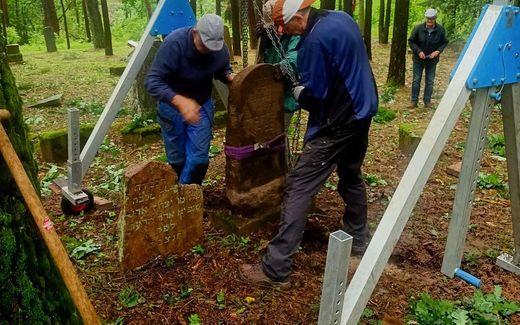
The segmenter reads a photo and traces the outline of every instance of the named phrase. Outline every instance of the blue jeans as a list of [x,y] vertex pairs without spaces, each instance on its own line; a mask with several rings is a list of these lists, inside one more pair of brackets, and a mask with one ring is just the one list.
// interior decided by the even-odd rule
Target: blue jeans
[[412,90],[411,101],[417,103],[419,98],[420,89],[423,70],[425,71],[425,86],[423,99],[424,103],[430,103],[433,90],[437,62],[427,59],[419,61],[414,60],[413,65],[413,73]]
[[179,183],[184,184],[202,184],[203,179],[207,171],[209,163],[209,152],[210,142],[212,138],[212,130],[214,106],[211,98],[201,106],[200,113],[200,119],[198,123],[194,124],[187,124],[178,110],[172,106],[165,102],[159,102],[158,109],[158,122],[161,127],[161,131],[168,162],[178,175]]

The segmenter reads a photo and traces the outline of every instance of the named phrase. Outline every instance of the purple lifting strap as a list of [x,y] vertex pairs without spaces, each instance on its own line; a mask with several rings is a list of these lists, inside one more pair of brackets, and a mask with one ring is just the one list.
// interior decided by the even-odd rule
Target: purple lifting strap
[[240,147],[236,147],[228,145],[224,145],[224,151],[227,156],[232,159],[237,160],[241,160],[255,156],[271,152],[280,151],[285,149],[285,133],[282,133],[271,140],[267,142],[260,143],[256,143],[252,145],[248,145]]

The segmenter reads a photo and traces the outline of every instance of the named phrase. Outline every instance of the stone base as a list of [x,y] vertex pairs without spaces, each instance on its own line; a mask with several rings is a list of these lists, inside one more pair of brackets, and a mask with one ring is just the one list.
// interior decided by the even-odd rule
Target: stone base
[[247,218],[240,215],[232,215],[230,210],[225,210],[207,211],[209,219],[212,225],[223,230],[227,233],[233,233],[241,235],[246,235],[263,228],[267,223],[278,221],[280,216],[280,207],[276,207],[268,211],[267,210],[259,211],[253,216]]
[[122,134],[122,138],[123,142],[127,143],[132,144],[142,145],[150,143],[155,142],[161,139],[161,130],[159,124],[153,124],[145,127],[138,128]]
[[399,148],[402,153],[409,156],[413,155],[427,127],[421,125],[410,123],[405,123],[400,125],[399,126]]
[[7,62],[12,63],[12,62],[16,62],[18,63],[23,62],[23,57],[21,53],[16,53],[18,54],[7,54]]
[[[67,128],[58,130],[46,132],[40,135],[39,140],[42,160],[46,162],[61,163],[67,161],[68,155],[68,143]],[[82,149],[95,126],[91,125],[82,125],[80,128],[80,146]]]
[[263,185],[251,188],[248,192],[239,192],[235,189],[227,188],[226,195],[234,210],[251,210],[255,211],[265,209],[265,205],[268,204],[272,207],[275,206],[280,206],[282,199],[282,195],[285,184],[285,176],[275,179]]
[[496,261],[496,265],[506,270],[515,274],[520,275],[520,265],[515,265],[513,262],[513,257],[510,255],[504,253],[497,257]]

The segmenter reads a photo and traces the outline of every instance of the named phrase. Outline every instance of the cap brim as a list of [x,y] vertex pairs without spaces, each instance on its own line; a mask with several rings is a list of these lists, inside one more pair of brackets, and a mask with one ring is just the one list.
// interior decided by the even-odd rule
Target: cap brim
[[204,46],[210,50],[211,51],[218,51],[222,49],[224,44],[224,40],[209,40],[203,41],[205,40],[201,39]]

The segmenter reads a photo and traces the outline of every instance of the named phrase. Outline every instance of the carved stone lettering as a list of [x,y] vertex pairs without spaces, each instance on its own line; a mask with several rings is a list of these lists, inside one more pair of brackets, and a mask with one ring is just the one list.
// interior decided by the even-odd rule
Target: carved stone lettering
[[[226,132],[226,145],[237,147],[266,143],[281,135],[284,131],[283,124],[283,83],[274,79],[274,66],[267,64],[252,65],[239,72],[230,87],[228,122]],[[270,211],[278,209],[281,203],[283,187],[285,183],[285,155],[283,151],[265,151],[261,154],[238,161],[226,156],[226,175],[227,197],[234,209],[244,216],[256,217],[259,211]]]
[[155,161],[149,161],[128,167],[125,172],[124,207],[119,218],[120,236],[120,246],[119,257],[123,269],[132,269],[140,266],[157,256],[184,253],[200,242],[203,231],[203,201],[202,188],[197,184],[183,185],[177,184],[177,178],[171,167],[163,163]]

